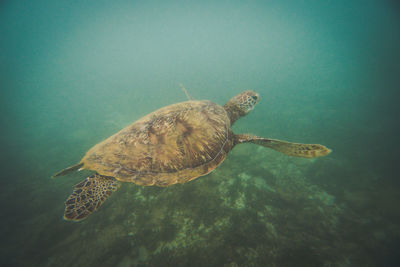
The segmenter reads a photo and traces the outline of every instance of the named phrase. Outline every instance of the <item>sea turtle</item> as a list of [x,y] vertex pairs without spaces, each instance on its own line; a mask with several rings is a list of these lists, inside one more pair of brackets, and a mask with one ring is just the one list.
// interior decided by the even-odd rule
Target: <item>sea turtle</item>
[[65,202],[64,219],[78,221],[85,218],[100,207],[107,197],[118,188],[121,182],[130,182],[145,186],[167,186],[179,183],[185,183],[211,172],[224,161],[228,153],[235,145],[243,143],[251,143],[261,145],[292,156],[311,158],[325,156],[332,151],[321,144],[301,144],[260,137],[248,134],[234,134],[231,128],[235,121],[249,113],[260,100],[259,94],[253,91],[246,91],[234,97],[223,106],[217,104],[207,100],[201,101],[192,100],[171,105],[162,108],[147,115],[91,148],[79,163],[57,173],[53,177],[64,175],[72,171],[85,169],[97,172],[75,186],[72,193]]

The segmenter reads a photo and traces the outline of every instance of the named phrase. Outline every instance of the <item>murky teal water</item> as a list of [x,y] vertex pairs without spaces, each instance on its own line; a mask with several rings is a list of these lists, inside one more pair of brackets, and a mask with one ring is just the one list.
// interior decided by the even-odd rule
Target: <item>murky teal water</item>
[[[400,235],[399,188],[397,165],[399,127],[398,94],[400,71],[398,63],[400,59],[399,6],[393,1],[218,1],[85,1],[77,4],[66,1],[18,1],[3,1],[0,5],[0,73],[1,171],[0,188],[1,218],[0,229],[2,266],[399,266]],[[82,222],[72,223],[63,220],[64,202],[74,186],[91,173],[87,171],[55,179],[50,178],[56,171],[78,162],[90,147],[150,112],[167,105],[187,100],[179,86],[181,82],[195,99],[209,99],[221,105],[245,89],[256,90],[263,98],[251,114],[235,123],[234,131],[296,142],[324,144],[334,150],[330,156],[312,160],[289,157],[264,148],[249,144],[237,146],[222,165],[212,173],[186,184],[162,188],[124,184],[98,211]]]

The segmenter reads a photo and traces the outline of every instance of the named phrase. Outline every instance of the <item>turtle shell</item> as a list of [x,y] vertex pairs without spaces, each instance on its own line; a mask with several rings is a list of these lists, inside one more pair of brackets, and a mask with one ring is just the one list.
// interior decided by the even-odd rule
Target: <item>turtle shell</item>
[[178,183],[184,183],[211,172],[225,159],[227,154],[233,146],[233,135],[228,115],[224,108],[210,101],[187,101],[162,108],[142,118],[90,149],[81,161],[84,169],[94,170],[103,175],[114,177],[121,181],[131,182],[141,185],[153,185],[166,186]]

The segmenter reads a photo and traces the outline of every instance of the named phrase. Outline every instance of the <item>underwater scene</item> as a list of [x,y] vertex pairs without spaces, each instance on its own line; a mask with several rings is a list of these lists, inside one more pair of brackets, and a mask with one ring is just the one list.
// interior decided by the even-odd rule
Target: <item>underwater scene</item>
[[[289,0],[247,1],[128,1],[6,0],[0,2],[0,206],[0,266],[215,266],[228,267],[251,266],[400,266],[400,183],[398,171],[400,62],[400,6],[396,1],[382,0],[293,1]],[[161,107],[188,101],[210,100],[195,112],[184,114],[182,106],[193,108],[197,102],[189,102],[165,110],[152,119],[153,129],[137,124],[143,140],[129,132],[123,132],[113,140],[107,138]],[[150,158],[128,157],[137,150],[128,149],[118,155],[127,163],[121,165],[109,144],[113,142],[143,143],[152,153]],[[251,106],[244,111],[227,102],[246,90],[254,91],[248,100]],[[298,157],[314,153],[315,146],[303,148],[291,143],[320,144],[329,148],[319,157]],[[190,158],[185,146],[188,136],[199,161],[212,155],[200,165]],[[124,176],[134,165],[148,176]],[[203,122],[205,108],[223,113]],[[97,152],[78,165],[89,150]],[[52,178],[57,172],[75,165],[71,170]],[[175,144],[174,149],[158,145],[168,143]],[[153,160],[151,173],[145,160]],[[174,167],[164,172],[166,161]],[[220,146],[211,146],[216,135]],[[71,212],[79,205],[78,215]],[[214,128],[210,121],[221,124]],[[168,128],[170,135],[161,135]]]

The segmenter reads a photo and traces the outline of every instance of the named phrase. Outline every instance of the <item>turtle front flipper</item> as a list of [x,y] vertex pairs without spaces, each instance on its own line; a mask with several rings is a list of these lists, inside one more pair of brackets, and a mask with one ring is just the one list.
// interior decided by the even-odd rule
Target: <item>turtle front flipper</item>
[[94,174],[75,186],[72,193],[65,202],[65,206],[64,219],[68,220],[79,221],[86,218],[90,214],[98,209],[106,199],[110,196],[112,192],[117,190],[120,184],[117,180],[111,177],[105,176],[98,174]]
[[273,139],[259,137],[251,135],[245,134],[237,135],[237,143],[245,143],[247,142],[256,144],[273,149],[279,152],[292,156],[310,158],[325,156],[331,153],[331,149],[319,144],[307,144],[295,143]]

